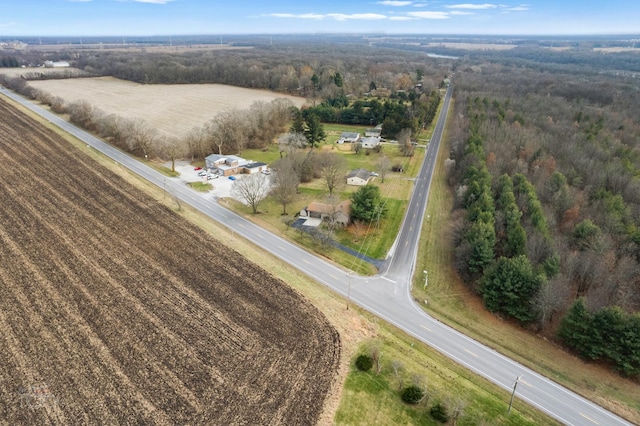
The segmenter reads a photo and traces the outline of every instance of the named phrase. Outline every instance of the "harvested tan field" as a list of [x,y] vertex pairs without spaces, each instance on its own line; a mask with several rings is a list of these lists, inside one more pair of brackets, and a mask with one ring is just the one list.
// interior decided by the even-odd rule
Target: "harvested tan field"
[[298,107],[305,103],[305,99],[264,90],[250,89],[217,84],[159,85],[144,85],[108,77],[55,80],[30,81],[31,86],[59,97],[69,102],[85,100],[106,113],[114,113],[128,119],[142,119],[165,134],[180,137],[185,135],[195,127],[200,127],[220,112],[231,108],[248,109],[253,102],[260,101],[270,102],[277,98],[288,98]]
[[203,232],[69,145],[63,139],[0,99],[0,160],[4,166],[0,178],[0,366],[0,419],[7,424],[137,424],[296,425],[316,423],[337,369],[340,353],[339,335],[322,314],[296,292],[237,253],[204,236]]
[[618,53],[627,52],[636,53],[640,53],[640,48],[630,47],[596,47],[592,50],[604,53]]
[[427,43],[428,46],[441,47],[445,47],[454,49],[475,50],[509,50],[518,46],[514,44],[505,44],[483,43],[443,42],[441,43],[437,42]]

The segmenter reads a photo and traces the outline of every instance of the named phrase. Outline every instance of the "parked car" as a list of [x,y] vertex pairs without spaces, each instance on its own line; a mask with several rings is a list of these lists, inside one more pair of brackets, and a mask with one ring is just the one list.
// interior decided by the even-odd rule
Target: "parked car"
[[219,178],[217,174],[212,174],[210,173],[208,174],[207,175],[208,180],[215,179]]
[[236,180],[236,177],[234,176],[229,176],[228,179],[234,181]]
[[202,170],[202,167],[198,167],[200,166],[196,167],[193,169],[196,171]]
[[376,172],[370,172],[371,176],[372,176],[376,177],[380,175]]
[[271,171],[267,169],[263,170],[261,172],[266,175],[272,174],[271,173]]
[[201,170],[198,174],[198,176],[206,176],[208,174],[205,170]]

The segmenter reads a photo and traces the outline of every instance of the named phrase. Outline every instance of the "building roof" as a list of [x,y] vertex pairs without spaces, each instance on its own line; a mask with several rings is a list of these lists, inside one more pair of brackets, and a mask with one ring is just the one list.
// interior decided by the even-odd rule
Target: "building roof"
[[341,134],[341,138],[350,139],[358,139],[360,136],[360,134],[356,132],[342,132]]
[[366,181],[367,180],[371,177],[371,173],[367,170],[362,168],[351,171],[347,176],[347,178],[359,177],[360,178]]
[[370,136],[372,137],[367,137],[363,139],[361,139],[361,143],[364,145],[377,145],[381,142],[380,141],[379,137]]
[[331,214],[335,212],[341,212],[347,215],[350,215],[350,210],[351,200],[346,200],[336,205],[329,204],[317,202],[312,202],[307,206],[306,210],[310,212],[316,212],[324,214]]
[[[243,158],[233,155],[227,155],[211,154],[204,159],[215,164],[219,168],[223,170],[225,169],[234,168],[238,166],[246,167],[249,162]],[[237,161],[237,166],[232,166],[228,163],[234,163],[232,162]]]
[[262,162],[252,161],[253,162],[248,162],[242,166],[245,168],[247,168],[249,169],[264,166],[268,165],[267,164]]

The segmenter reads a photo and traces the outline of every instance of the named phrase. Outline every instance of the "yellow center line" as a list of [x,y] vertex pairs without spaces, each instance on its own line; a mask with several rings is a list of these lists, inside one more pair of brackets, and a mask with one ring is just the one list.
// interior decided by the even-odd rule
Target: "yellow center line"
[[467,349],[465,349],[465,353],[466,352],[475,357],[478,358],[478,355],[472,352]]
[[581,413],[580,414],[581,416],[595,424],[599,424],[599,423],[585,415]]

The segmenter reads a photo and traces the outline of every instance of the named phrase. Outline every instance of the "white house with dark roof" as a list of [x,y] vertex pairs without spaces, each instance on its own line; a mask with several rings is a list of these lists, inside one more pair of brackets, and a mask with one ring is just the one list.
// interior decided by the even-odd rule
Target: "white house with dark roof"
[[350,172],[347,176],[347,184],[355,186],[363,186],[367,184],[373,175],[372,175],[370,171],[360,168],[362,169],[357,169]]
[[361,147],[365,149],[371,149],[376,148],[379,144],[380,146],[380,138],[378,137],[366,137],[361,140]]
[[353,143],[357,142],[360,138],[360,133],[354,132],[342,132],[340,137],[337,142],[338,144],[347,143]]

